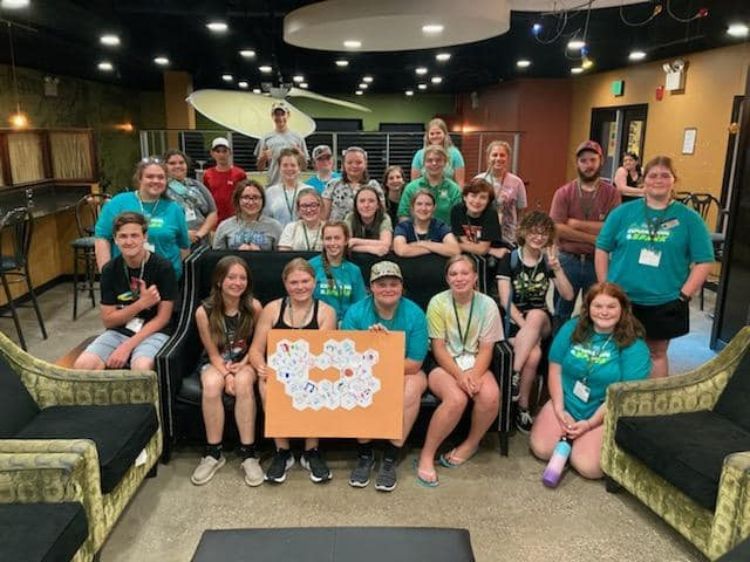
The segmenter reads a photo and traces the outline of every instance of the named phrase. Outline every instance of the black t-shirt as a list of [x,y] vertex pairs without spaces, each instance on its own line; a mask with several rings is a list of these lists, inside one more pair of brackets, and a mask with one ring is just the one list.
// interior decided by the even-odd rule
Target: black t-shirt
[[[135,302],[138,298],[138,279],[141,273],[140,267],[134,269],[127,267],[121,255],[108,262],[102,270],[101,279],[101,304],[115,306],[119,309]],[[178,287],[171,261],[151,252],[143,268],[143,280],[148,288],[155,284],[163,301],[175,301],[178,295]],[[142,311],[136,315],[146,323],[157,315],[158,309],[158,304],[150,308]],[[113,329],[130,337],[135,334],[123,325]],[[171,334],[171,326],[169,322],[160,332],[168,335]]]
[[451,210],[451,225],[452,231],[456,238],[463,237],[466,241],[475,243],[488,241],[493,243],[493,247],[497,246],[502,240],[500,227],[497,212],[489,206],[479,217],[472,217],[468,215],[465,203],[461,202],[453,206]]
[[498,261],[496,273],[497,277],[502,277],[511,279],[513,290],[512,302],[522,313],[532,309],[547,309],[546,298],[551,279],[555,278],[555,273],[549,266],[546,259],[541,259],[536,266],[526,266],[518,256],[518,262],[515,271],[511,271],[511,252]]
[[[252,328],[245,339],[238,338],[237,332],[240,322],[240,313],[232,316],[223,315],[223,319],[224,335],[222,341],[218,342],[217,348],[220,355],[224,361],[238,362],[245,357],[249,350],[253,334]],[[209,363],[208,355],[204,350],[200,363],[202,364]],[[210,314],[207,305],[203,304],[207,314]]]

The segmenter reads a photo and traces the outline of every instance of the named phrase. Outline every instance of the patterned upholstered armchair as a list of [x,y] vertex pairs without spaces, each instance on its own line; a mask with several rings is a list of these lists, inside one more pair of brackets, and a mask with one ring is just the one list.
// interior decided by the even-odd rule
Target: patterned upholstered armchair
[[125,507],[149,472],[154,473],[162,449],[162,435],[158,412],[158,387],[155,374],[150,372],[118,371],[94,372],[64,369],[37,359],[24,352],[0,333],[0,503],[47,503],[78,502],[83,505],[88,520],[89,536],[73,559],[77,561],[91,560],[102,545]]
[[607,411],[601,465],[608,478],[607,489],[612,492],[622,486],[660,516],[713,561],[750,534],[750,356],[746,356],[750,343],[750,327],[745,327],[717,356],[698,368],[683,375],[610,386],[607,396]]

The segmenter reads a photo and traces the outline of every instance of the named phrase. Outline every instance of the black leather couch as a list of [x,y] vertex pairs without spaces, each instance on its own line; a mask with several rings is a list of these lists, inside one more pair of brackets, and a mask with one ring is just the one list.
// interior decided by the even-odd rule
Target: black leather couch
[[[201,249],[186,260],[184,267],[184,295],[183,304],[173,335],[156,357],[156,368],[159,376],[165,439],[162,461],[168,463],[173,445],[180,441],[203,441],[205,436],[201,412],[201,390],[199,377],[195,370],[203,348],[193,318],[195,310],[210,292],[210,280],[215,265],[222,256],[235,254],[244,257],[251,269],[255,296],[264,304],[285,294],[280,275],[287,262],[294,257],[311,258],[317,254],[304,252],[241,252]],[[360,267],[366,283],[369,278],[370,267],[376,262],[386,258],[399,263],[404,277],[405,295],[425,309],[432,295],[448,288],[444,276],[445,258],[434,255],[403,259],[392,255],[381,258],[367,254],[355,254],[351,260]],[[501,387],[501,406],[497,423],[502,455],[507,456],[511,403],[508,391],[513,351],[507,343],[501,342],[496,346],[493,367]],[[424,435],[425,424],[438,402],[428,391],[423,398],[421,412],[410,438],[418,439]],[[481,291],[487,289],[486,264],[482,258],[478,258]],[[233,440],[235,428],[228,415],[226,428],[228,440]],[[257,431],[262,436],[263,416],[258,416]],[[231,408],[233,399],[225,397],[226,407]]]

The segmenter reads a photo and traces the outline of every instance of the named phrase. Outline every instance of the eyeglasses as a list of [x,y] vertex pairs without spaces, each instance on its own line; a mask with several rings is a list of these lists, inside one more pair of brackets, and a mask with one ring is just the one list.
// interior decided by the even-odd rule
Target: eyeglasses
[[262,200],[262,197],[258,195],[243,195],[238,198],[242,201],[257,202]]
[[311,203],[299,204],[299,209],[304,210],[312,210],[316,209],[320,207],[320,203],[314,202],[316,203]]
[[547,237],[550,235],[546,232],[542,231],[532,231],[528,232],[527,237]]

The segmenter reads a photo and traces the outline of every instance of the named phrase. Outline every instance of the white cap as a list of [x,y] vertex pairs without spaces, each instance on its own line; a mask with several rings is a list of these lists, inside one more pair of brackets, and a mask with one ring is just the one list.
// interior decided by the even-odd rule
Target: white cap
[[222,146],[231,149],[228,139],[227,139],[223,137],[218,137],[212,140],[211,149],[212,150]]

